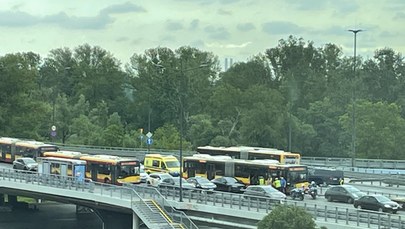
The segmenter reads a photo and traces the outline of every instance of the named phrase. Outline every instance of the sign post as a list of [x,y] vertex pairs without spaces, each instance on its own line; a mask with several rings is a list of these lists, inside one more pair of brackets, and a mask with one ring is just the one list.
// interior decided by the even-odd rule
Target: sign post
[[150,146],[153,142],[152,136],[154,135],[150,132],[149,132],[146,134],[147,138],[146,142],[148,146],[148,155],[150,151]]

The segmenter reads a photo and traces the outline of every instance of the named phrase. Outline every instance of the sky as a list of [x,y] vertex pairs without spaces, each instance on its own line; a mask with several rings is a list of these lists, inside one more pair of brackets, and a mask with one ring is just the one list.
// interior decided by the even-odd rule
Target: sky
[[130,57],[134,54],[143,54],[145,50],[158,47],[167,47],[173,50],[185,45],[211,52],[218,57],[223,66],[225,58],[232,58],[234,62],[246,61],[260,53],[264,53],[267,49],[276,47],[281,39],[287,39],[291,35],[309,41],[313,41],[316,47],[321,47],[330,42],[342,48],[344,56],[353,56],[354,35],[348,29],[364,29],[357,36],[356,52],[366,58],[371,58],[375,50],[386,47],[403,54],[405,50],[405,0],[0,0],[0,56],[10,53],[33,51],[45,58],[52,49],[67,47],[73,49],[80,45],[87,43],[93,46],[98,46],[110,52],[124,64],[129,62]]

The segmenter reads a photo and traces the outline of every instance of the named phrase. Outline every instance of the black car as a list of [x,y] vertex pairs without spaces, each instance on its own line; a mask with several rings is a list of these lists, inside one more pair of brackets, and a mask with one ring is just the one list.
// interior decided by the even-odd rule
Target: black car
[[215,184],[218,187],[214,190],[221,191],[225,191],[229,192],[242,193],[245,187],[245,186],[242,182],[237,179],[233,177],[219,177],[221,178],[217,178],[210,181]]
[[14,161],[13,162],[13,169],[22,170],[33,171],[37,171],[38,167],[38,163],[32,158],[28,158],[29,157],[25,158],[19,158]]
[[285,202],[286,196],[286,195],[269,185],[249,185],[245,190],[244,194],[244,198],[251,199],[257,199],[257,197],[270,198],[272,202],[281,203]]
[[375,210],[373,211],[385,212],[396,213],[401,207],[398,203],[393,201],[385,196],[381,195],[365,195],[360,198],[354,202],[354,207],[358,209]]
[[206,178],[202,177],[190,177],[192,178],[188,178],[187,181],[188,182],[194,185],[196,188],[204,190],[209,192],[215,190],[217,187],[214,183],[210,181]]
[[328,202],[334,201],[347,202],[345,203],[353,204],[355,200],[356,200],[365,195],[367,195],[358,189],[350,185],[339,185],[337,186],[332,186],[327,189],[324,195]]

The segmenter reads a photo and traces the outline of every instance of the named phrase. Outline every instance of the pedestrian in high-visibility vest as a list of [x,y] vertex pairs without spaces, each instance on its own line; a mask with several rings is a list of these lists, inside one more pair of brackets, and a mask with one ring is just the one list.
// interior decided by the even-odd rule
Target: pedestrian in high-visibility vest
[[339,184],[342,185],[344,184],[344,179],[342,178],[339,179]]
[[263,176],[259,176],[259,185],[264,185],[265,183],[264,177]]
[[274,186],[277,190],[281,191],[281,181],[277,178],[276,177],[274,183],[273,181]]

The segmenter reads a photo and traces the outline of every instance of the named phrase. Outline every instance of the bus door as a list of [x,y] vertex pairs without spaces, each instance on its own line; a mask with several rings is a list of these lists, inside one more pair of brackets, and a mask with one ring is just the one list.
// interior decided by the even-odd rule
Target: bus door
[[11,146],[10,150],[11,158],[10,159],[12,163],[15,159],[16,149],[17,151],[15,143],[12,143]]
[[207,179],[210,180],[214,179],[216,175],[216,171],[215,164],[209,163],[207,165]]
[[4,145],[0,144],[1,156],[1,160],[4,161],[6,160],[6,157],[7,145]]
[[195,177],[196,173],[196,163],[191,161],[187,162],[185,162],[185,168],[182,170],[185,170],[187,174],[187,178],[194,177]]
[[89,165],[90,167],[91,180],[96,181],[97,183],[98,179],[98,165],[96,164],[91,164]]

